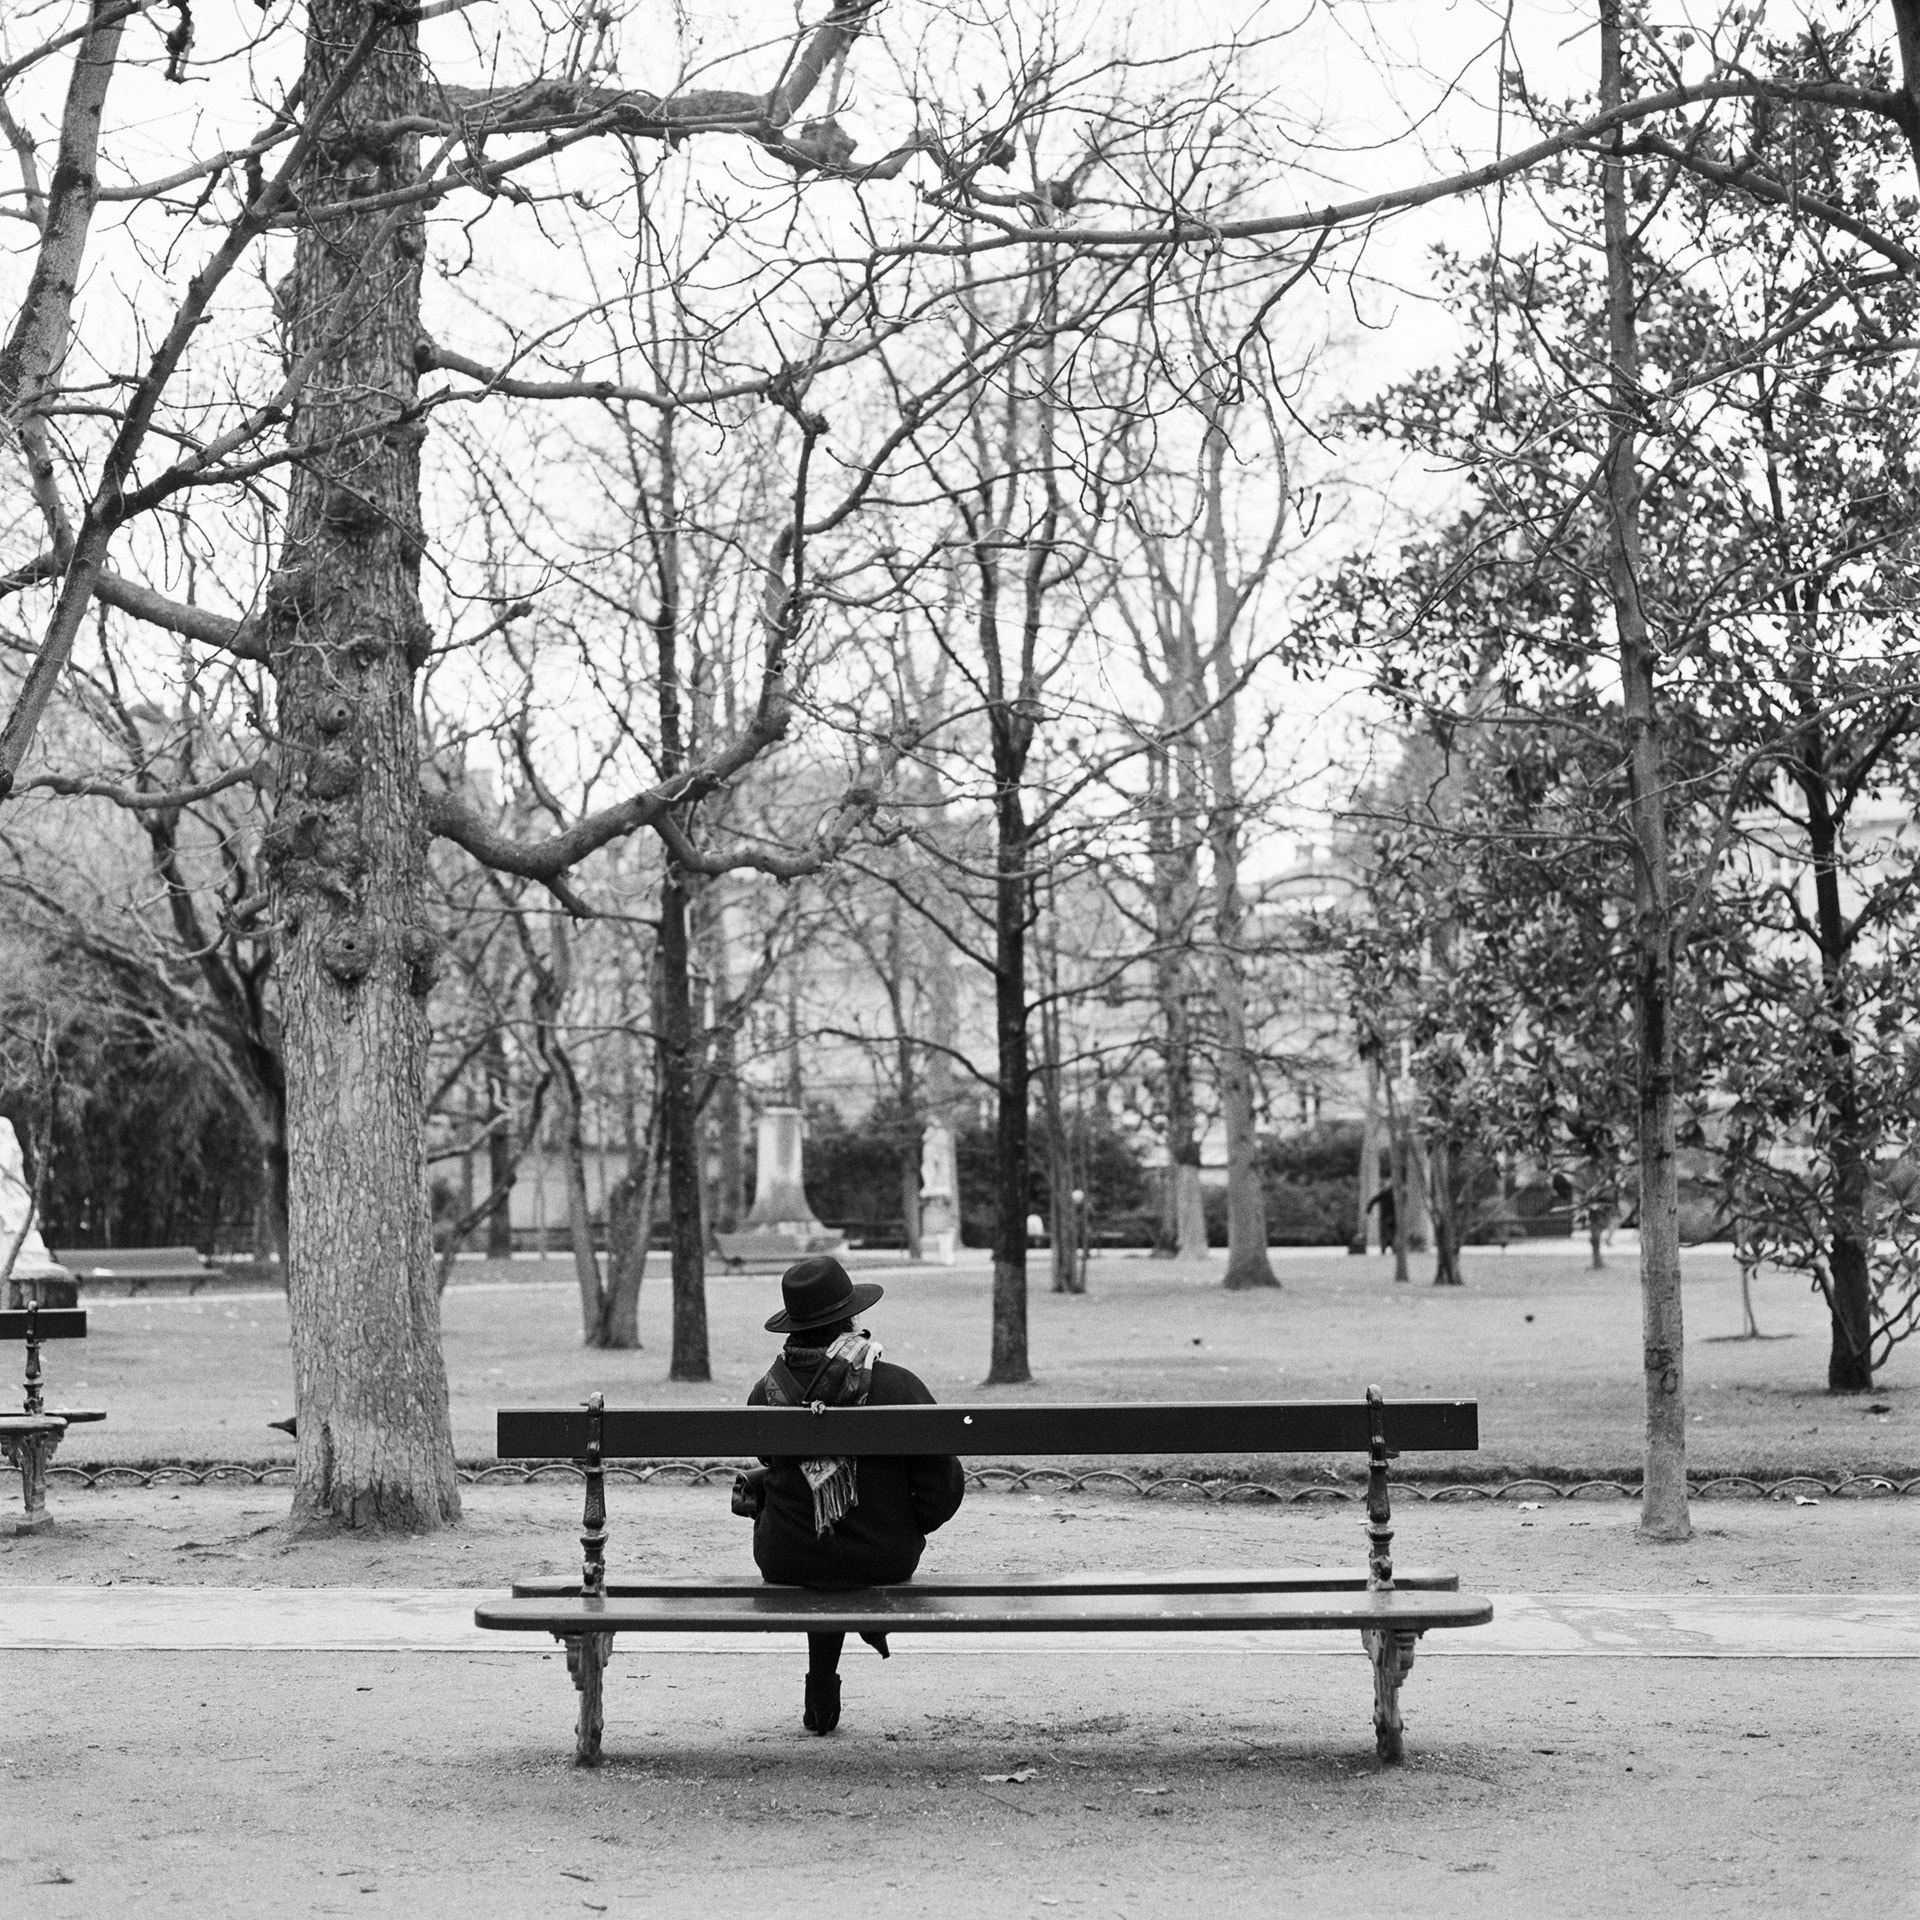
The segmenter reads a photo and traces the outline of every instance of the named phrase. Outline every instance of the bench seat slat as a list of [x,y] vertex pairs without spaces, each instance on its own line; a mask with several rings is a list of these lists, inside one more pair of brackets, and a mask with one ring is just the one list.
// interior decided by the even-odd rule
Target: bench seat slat
[[66,1418],[58,1413],[34,1415],[24,1414],[0,1415],[0,1437],[18,1439],[46,1433],[64,1433],[67,1423]]
[[1100,1596],[1037,1592],[973,1598],[878,1587],[845,1593],[779,1589],[690,1599],[661,1595],[604,1600],[513,1599],[481,1605],[474,1614],[480,1628],[568,1635],[618,1633],[873,1631],[878,1632],[1325,1630],[1392,1628],[1416,1631],[1476,1626],[1492,1620],[1492,1601],[1478,1594],[1380,1593],[1119,1593]]
[[[601,1444],[604,1459],[845,1455],[1118,1455],[1215,1453],[1366,1452],[1370,1422],[1364,1401],[1329,1402],[1105,1403],[1047,1406],[953,1404],[829,1409],[773,1408],[606,1409]],[[1477,1401],[1409,1400],[1384,1404],[1387,1444],[1397,1450],[1472,1450],[1478,1447]],[[499,1459],[580,1458],[587,1452],[590,1416],[585,1409],[506,1409],[496,1415]]]
[[[1041,1592],[1053,1594],[1328,1592],[1366,1591],[1368,1578],[1364,1569],[1271,1568],[1156,1572],[1082,1572],[1025,1579],[914,1580],[911,1592],[946,1597],[987,1596]],[[757,1575],[741,1574],[701,1578],[649,1580],[608,1578],[605,1591],[607,1598],[724,1596],[742,1593],[791,1593],[793,1589],[771,1588]],[[527,1577],[512,1583],[514,1598],[578,1598],[582,1587],[577,1575]],[[1459,1575],[1431,1568],[1395,1571],[1396,1591],[1458,1591]]]

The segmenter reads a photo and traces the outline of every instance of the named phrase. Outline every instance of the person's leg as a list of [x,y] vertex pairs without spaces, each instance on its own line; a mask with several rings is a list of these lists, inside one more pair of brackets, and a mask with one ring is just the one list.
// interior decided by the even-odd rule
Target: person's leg
[[840,1685],[838,1667],[845,1636],[843,1632],[808,1633],[809,1667],[806,1679],[803,1724],[809,1731],[823,1735],[835,1730],[840,1716]]

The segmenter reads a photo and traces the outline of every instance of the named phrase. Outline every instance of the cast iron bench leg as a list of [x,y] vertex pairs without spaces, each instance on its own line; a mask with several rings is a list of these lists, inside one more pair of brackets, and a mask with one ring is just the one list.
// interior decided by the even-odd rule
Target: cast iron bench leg
[[13,1530],[22,1536],[50,1529],[53,1522],[46,1505],[47,1467],[60,1437],[58,1433],[28,1434],[5,1442],[4,1449],[10,1463],[18,1467],[21,1477],[24,1515]]
[[614,1636],[603,1633],[563,1636],[569,1673],[581,1696],[576,1727],[576,1765],[588,1767],[600,1764],[604,1723],[604,1676]]
[[1375,1704],[1374,1715],[1377,1755],[1383,1762],[1396,1763],[1403,1759],[1403,1725],[1399,1701],[1400,1686],[1412,1667],[1419,1632],[1406,1629],[1366,1629],[1361,1634],[1373,1667]]

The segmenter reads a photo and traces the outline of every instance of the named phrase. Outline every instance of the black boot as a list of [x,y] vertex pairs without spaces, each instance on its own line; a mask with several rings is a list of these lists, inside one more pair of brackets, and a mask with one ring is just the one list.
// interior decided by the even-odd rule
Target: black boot
[[807,1730],[822,1736],[833,1731],[839,1723],[841,1706],[840,1679],[838,1674],[818,1674],[811,1672],[806,1675],[803,1723]]

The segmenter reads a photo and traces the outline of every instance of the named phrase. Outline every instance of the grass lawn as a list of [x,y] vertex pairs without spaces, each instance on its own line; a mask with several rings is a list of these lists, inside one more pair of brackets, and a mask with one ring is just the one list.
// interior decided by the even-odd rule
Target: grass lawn
[[[869,1318],[891,1357],[919,1371],[940,1398],[1157,1399],[1347,1397],[1374,1380],[1391,1394],[1476,1397],[1481,1405],[1481,1455],[1409,1458],[1408,1469],[1638,1473],[1641,1411],[1639,1295],[1630,1251],[1596,1274],[1576,1254],[1469,1249],[1462,1290],[1393,1285],[1389,1260],[1313,1254],[1277,1258],[1281,1290],[1231,1296],[1218,1286],[1218,1269],[1115,1256],[1095,1261],[1086,1296],[1053,1296],[1037,1256],[1029,1303],[1033,1386],[984,1390],[990,1280],[984,1266],[884,1272],[887,1297]],[[62,1462],[289,1459],[292,1446],[265,1424],[292,1409],[285,1305],[270,1295],[93,1299],[90,1339],[47,1348],[52,1402],[105,1406],[107,1424],[75,1431]],[[1690,1466],[1695,1473],[1875,1470],[1920,1473],[1920,1399],[1911,1378],[1920,1354],[1899,1351],[1873,1397],[1832,1398],[1823,1391],[1828,1327],[1823,1305],[1789,1275],[1762,1274],[1754,1291],[1765,1342],[1718,1340],[1740,1328],[1737,1270],[1726,1254],[1705,1248],[1686,1256]],[[463,1461],[491,1458],[493,1410],[502,1405],[570,1402],[599,1387],[617,1404],[691,1404],[741,1400],[776,1347],[761,1325],[779,1303],[776,1278],[716,1275],[708,1282],[714,1381],[701,1387],[667,1383],[668,1291],[663,1273],[650,1275],[642,1296],[642,1350],[599,1354],[580,1347],[576,1298],[569,1284],[489,1284],[500,1270],[465,1268],[444,1302],[445,1341],[457,1448]],[[567,1270],[556,1258],[543,1271],[555,1283]]]

